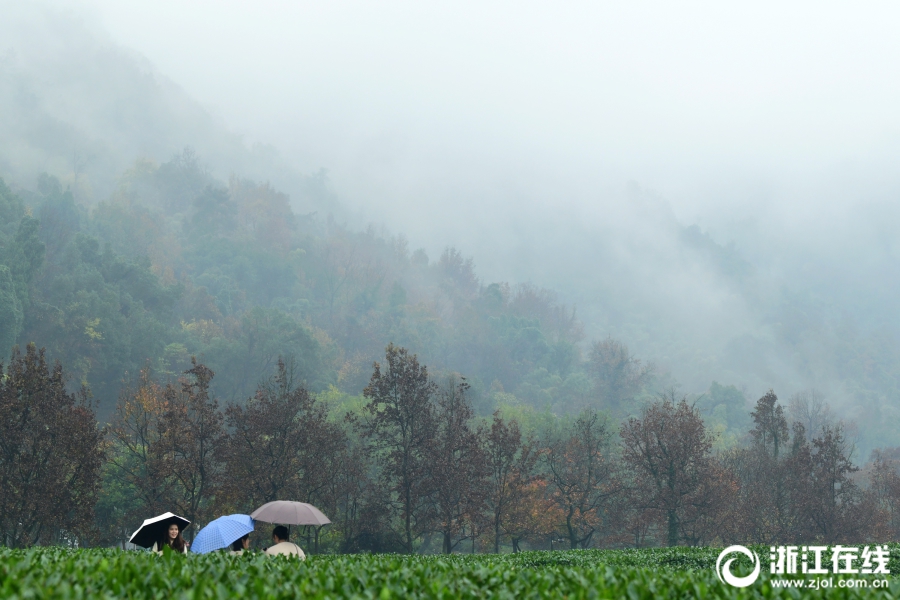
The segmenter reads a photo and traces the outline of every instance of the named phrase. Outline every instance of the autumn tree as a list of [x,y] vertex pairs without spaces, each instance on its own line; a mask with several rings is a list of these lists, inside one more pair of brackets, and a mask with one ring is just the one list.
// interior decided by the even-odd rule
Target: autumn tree
[[337,426],[327,421],[327,408],[295,381],[292,365],[279,358],[276,376],[259,386],[256,394],[243,405],[232,402],[225,410],[225,421],[229,431],[222,447],[222,454],[228,476],[223,484],[222,504],[236,510],[239,505],[259,505],[279,499],[310,500],[323,490],[329,477],[327,464],[329,457],[335,455],[344,439]]
[[133,522],[141,520],[141,515],[156,514],[170,510],[170,499],[176,484],[173,472],[173,458],[165,438],[167,431],[162,417],[167,409],[163,386],[154,380],[150,368],[143,368],[136,383],[127,385],[121,390],[114,417],[109,428],[111,443],[109,457],[113,479],[127,491],[120,500],[127,500],[127,506],[113,507],[109,511],[118,513],[124,522]]
[[16,347],[5,373],[0,363],[0,543],[13,547],[23,547],[41,543],[82,540],[88,536],[99,488],[104,452],[103,436],[89,402],[87,389],[82,387],[75,395],[66,391],[64,371],[58,363],[51,368],[47,363],[43,349],[39,351],[31,343],[23,356]]
[[[465,380],[452,377],[438,391],[434,419],[434,436],[427,442],[426,459],[427,480],[425,485],[431,496],[435,527],[442,537],[442,552],[449,555],[461,541],[473,535],[481,520],[487,488],[488,467],[484,451],[479,443],[480,431],[473,429],[470,424],[474,414],[467,397],[470,386]],[[469,536],[461,535],[467,523],[469,527]]]
[[[296,381],[294,362],[279,358],[276,375],[259,386],[255,396],[247,401],[245,406],[233,403],[226,408],[225,416],[228,432],[222,446],[222,456],[228,477],[223,480],[222,499],[216,504],[236,511],[239,507],[256,506],[275,500],[288,499],[312,503],[333,515],[342,491],[339,484],[348,465],[348,446],[346,433],[339,425],[328,420],[327,406]],[[318,551],[318,529],[306,529],[313,551]]]
[[585,410],[564,433],[549,442],[544,455],[546,476],[551,487],[552,497],[564,516],[567,536],[572,549],[588,547],[596,532],[611,525],[608,521],[608,510],[614,498],[622,489],[611,454],[611,435],[606,421],[597,411]]
[[711,453],[713,437],[706,429],[697,409],[688,403],[686,398],[676,399],[674,391],[660,395],[657,401],[643,409],[639,418],[631,418],[621,428],[623,460],[633,473],[634,481],[631,491],[632,502],[638,508],[654,511],[663,517],[666,543],[672,547],[689,538],[689,532],[695,520],[708,517],[722,506],[717,502],[717,474]]
[[192,521],[206,519],[221,481],[222,465],[220,458],[224,436],[223,417],[216,400],[209,389],[214,373],[192,358],[192,366],[178,382],[170,382],[163,386],[153,380],[149,368],[142,371],[137,388],[123,390],[110,431],[114,443],[111,456],[119,480],[131,488],[140,500],[133,512],[178,512]]
[[[857,541],[872,532],[880,531],[875,514],[881,515],[886,505],[874,490],[862,490],[853,475],[858,469],[852,462],[853,444],[847,438],[842,422],[831,423],[829,407],[813,392],[794,395],[788,412],[795,418],[790,435],[785,413],[772,390],[759,399],[752,415],[751,446],[729,453],[728,463],[740,481],[739,529],[743,540],[759,543],[771,544],[800,539],[829,542]],[[818,432],[807,432],[806,424],[820,427]]]
[[522,486],[515,495],[511,496],[506,507],[503,525],[503,533],[509,537],[514,552],[520,552],[522,542],[526,540],[538,540],[553,536],[559,535],[559,528],[565,520],[566,515],[555,500],[548,489],[548,481],[543,477],[538,475]]
[[428,500],[426,471],[427,447],[435,432],[433,399],[437,386],[430,380],[425,365],[420,365],[415,355],[410,355],[406,349],[390,344],[385,349],[385,365],[374,362],[374,371],[363,395],[368,401],[365,407],[365,417],[359,426],[371,445],[375,460],[379,463],[383,483],[389,495],[389,505],[401,522],[400,534],[405,552],[412,553],[414,543],[427,527]]
[[517,420],[504,421],[499,411],[494,411],[490,429],[484,435],[484,446],[489,474],[487,485],[486,503],[490,512],[491,528],[493,534],[494,552],[499,554],[501,535],[504,531],[514,505],[526,493],[526,489],[533,479],[533,473],[538,457],[534,442],[523,440]]

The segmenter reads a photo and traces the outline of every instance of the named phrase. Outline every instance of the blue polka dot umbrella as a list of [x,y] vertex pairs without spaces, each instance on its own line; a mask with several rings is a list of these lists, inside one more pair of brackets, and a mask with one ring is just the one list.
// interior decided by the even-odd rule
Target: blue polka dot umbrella
[[190,547],[190,551],[203,554],[228,547],[235,541],[254,530],[254,523],[250,516],[241,514],[235,514],[220,517],[211,522],[197,534]]

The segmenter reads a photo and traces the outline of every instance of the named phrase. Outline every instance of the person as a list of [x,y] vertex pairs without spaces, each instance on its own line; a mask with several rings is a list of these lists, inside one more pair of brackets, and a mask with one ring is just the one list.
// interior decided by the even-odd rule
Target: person
[[249,533],[242,537],[232,543],[231,552],[229,552],[233,555],[239,555],[243,554],[245,550],[248,550],[250,545],[249,538]]
[[298,556],[301,560],[305,560],[305,555],[301,548],[288,540],[289,533],[286,527],[280,525],[274,528],[272,536],[274,544],[264,552],[269,555],[285,555]]
[[161,543],[154,542],[152,549],[152,551],[162,554],[162,547],[165,545],[169,546],[173,551],[181,553],[187,553],[188,549],[188,543],[183,539],[178,523],[171,523],[167,528],[165,536]]

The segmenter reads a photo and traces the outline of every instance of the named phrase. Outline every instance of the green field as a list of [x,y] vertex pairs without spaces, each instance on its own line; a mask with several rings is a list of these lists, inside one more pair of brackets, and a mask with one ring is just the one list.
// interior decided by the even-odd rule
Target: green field
[[[158,556],[150,553],[112,550],[67,550],[56,548],[21,550],[0,549],[0,597],[5,598],[459,598],[731,598],[764,597],[893,598],[900,592],[900,578],[886,590],[837,588],[838,578],[834,578],[834,588],[823,590],[773,589],[768,576],[768,548],[758,547],[757,552],[763,559],[763,576],[751,586],[740,591],[719,583],[713,568],[720,549],[698,548],[524,552],[519,554],[430,556],[356,555],[310,557],[305,563],[257,554],[233,556],[223,554]],[[900,573],[900,546],[892,545],[891,573]]]

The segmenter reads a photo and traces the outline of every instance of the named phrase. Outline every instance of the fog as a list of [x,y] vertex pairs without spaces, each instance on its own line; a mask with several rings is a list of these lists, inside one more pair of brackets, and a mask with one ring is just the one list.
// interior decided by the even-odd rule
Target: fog
[[[742,8],[718,3],[505,3],[148,1],[85,0],[41,5],[2,2],[6,25],[0,48],[21,73],[52,64],[62,97],[49,99],[55,117],[87,132],[120,171],[142,153],[161,160],[191,144],[221,178],[232,172],[270,180],[290,194],[297,212],[330,212],[353,227],[381,224],[436,257],[448,245],[473,258],[482,281],[529,281],[552,288],[579,310],[590,339],[616,336],[643,358],[655,362],[688,392],[702,392],[712,379],[745,386],[750,396],[774,387],[781,396],[815,386],[852,414],[862,389],[882,403],[896,403],[896,359],[884,356],[866,384],[835,371],[835,340],[878,338],[877,348],[893,348],[900,255],[897,161],[900,151],[900,40],[894,31],[900,12],[894,3],[841,4],[757,2]],[[109,115],[64,74],[90,73],[90,65],[61,62],[49,41],[138,61],[163,91],[153,119],[131,115],[132,138],[99,130]],[[0,164],[25,179],[40,170],[71,172],[81,141],[63,156],[5,152]],[[129,98],[119,79],[92,73],[117,98]],[[115,184],[97,176],[84,197],[102,198]],[[77,25],[78,33],[60,33],[51,23]]]

